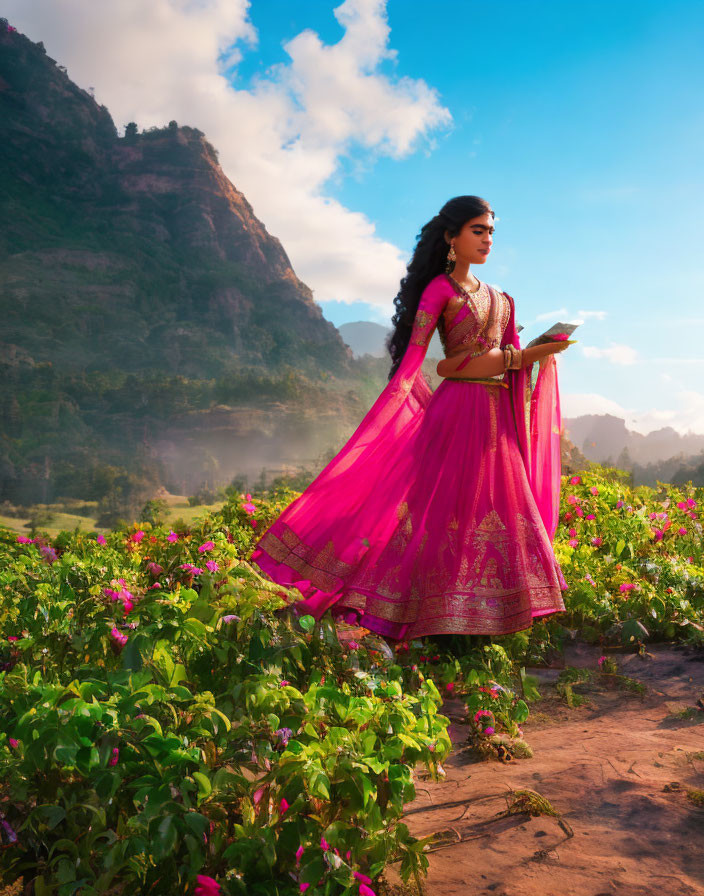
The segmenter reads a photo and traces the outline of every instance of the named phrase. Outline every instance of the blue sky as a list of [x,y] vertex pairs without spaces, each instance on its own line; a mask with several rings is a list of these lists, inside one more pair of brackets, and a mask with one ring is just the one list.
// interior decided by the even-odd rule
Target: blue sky
[[[704,313],[703,201],[704,197],[704,5],[692,2],[589,3],[539,2],[457,3],[447,10],[414,0],[392,0],[387,5],[391,45],[398,57],[385,63],[389,76],[420,78],[435,89],[454,120],[404,159],[388,158],[355,145],[325,188],[348,208],[365,212],[379,233],[410,255],[418,228],[453,194],[474,193],[489,198],[499,217],[492,256],[476,275],[501,285],[516,298],[519,315],[529,332],[540,327],[537,316],[565,308],[570,319],[584,319],[573,355],[560,358],[562,392],[595,393],[636,412],[676,410],[671,391],[702,390]],[[245,55],[237,76],[249,80],[288,58],[282,43],[309,27],[326,43],[338,42],[343,32],[326,2],[291,5],[277,0],[255,0],[249,16],[259,34],[259,48]],[[324,314],[336,324],[362,319],[389,322],[378,305],[324,301]],[[582,310],[607,314],[584,318]],[[597,349],[585,358],[581,346]]]
[[270,0],[128,0],[97,5],[93,0],[4,0],[5,16],[67,69],[70,77],[109,109],[120,131],[131,120],[144,129],[173,120],[200,128],[217,149],[224,172],[245,195],[270,232],[280,238],[300,278],[310,286],[326,317],[338,325],[356,319],[390,323],[394,296],[420,227],[452,195],[472,193],[487,197],[497,214],[494,250],[477,276],[512,293],[528,337],[557,320],[584,320],[576,335],[580,342],[559,358],[563,414],[613,412],[642,433],[667,424],[704,433],[704,167],[704,4],[697,0],[574,3],[513,0],[435,5],[417,0],[346,0],[341,2]]

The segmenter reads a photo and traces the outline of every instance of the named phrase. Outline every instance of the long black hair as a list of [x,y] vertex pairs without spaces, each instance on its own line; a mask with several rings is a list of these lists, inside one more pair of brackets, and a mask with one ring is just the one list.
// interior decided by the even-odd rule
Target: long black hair
[[407,266],[407,274],[401,281],[399,292],[394,300],[396,311],[392,319],[393,331],[385,343],[393,362],[388,377],[389,381],[396,372],[410,341],[413,324],[423,290],[434,277],[445,271],[449,246],[444,237],[446,229],[451,236],[456,236],[468,220],[489,213],[494,217],[494,212],[487,201],[477,196],[470,195],[455,197],[446,202],[438,214],[424,225],[417,236],[417,243],[411,259]]

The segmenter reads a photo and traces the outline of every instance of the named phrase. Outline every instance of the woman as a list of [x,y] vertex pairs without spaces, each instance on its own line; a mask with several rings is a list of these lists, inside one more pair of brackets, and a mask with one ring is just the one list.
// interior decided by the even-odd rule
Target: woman
[[[258,540],[251,559],[278,584],[297,587],[305,597],[294,608],[319,618],[326,610],[392,639],[444,634],[504,634],[529,627],[535,617],[565,610],[561,593],[567,586],[552,549],[559,504],[560,472],[560,416],[555,354],[568,346],[562,341],[520,350],[512,297],[477,279],[469,268],[484,263],[492,246],[494,213],[486,201],[473,195],[453,198],[422,229],[395,302],[394,330],[388,344],[392,360],[389,382],[349,440],[298,499],[294,500]],[[420,369],[431,337],[437,326],[446,356],[436,370],[444,379],[433,393]],[[534,362],[541,362],[534,386],[531,375]]]

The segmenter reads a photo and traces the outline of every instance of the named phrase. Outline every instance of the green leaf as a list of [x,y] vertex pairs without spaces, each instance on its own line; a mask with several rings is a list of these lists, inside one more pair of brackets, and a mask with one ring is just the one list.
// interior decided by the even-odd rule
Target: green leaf
[[303,631],[310,632],[315,625],[315,618],[311,615],[304,615],[299,618],[298,622],[300,626]]

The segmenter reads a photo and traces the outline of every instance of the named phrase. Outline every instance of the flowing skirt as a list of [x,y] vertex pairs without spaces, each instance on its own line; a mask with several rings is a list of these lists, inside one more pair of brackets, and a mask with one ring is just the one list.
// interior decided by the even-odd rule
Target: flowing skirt
[[[394,497],[360,561],[336,571],[344,586],[296,604],[297,609],[317,615],[328,606],[343,617],[390,638],[405,639],[434,634],[505,634],[530,627],[533,618],[565,610],[561,592],[567,587],[532,492],[517,437],[509,389],[498,385],[445,378],[435,390],[413,435],[412,465],[408,465],[408,451],[399,451],[400,471],[389,464],[385,480],[376,486]],[[256,563],[280,583],[287,583],[281,565],[265,554],[255,550]],[[298,584],[302,574],[291,569],[290,582]]]

